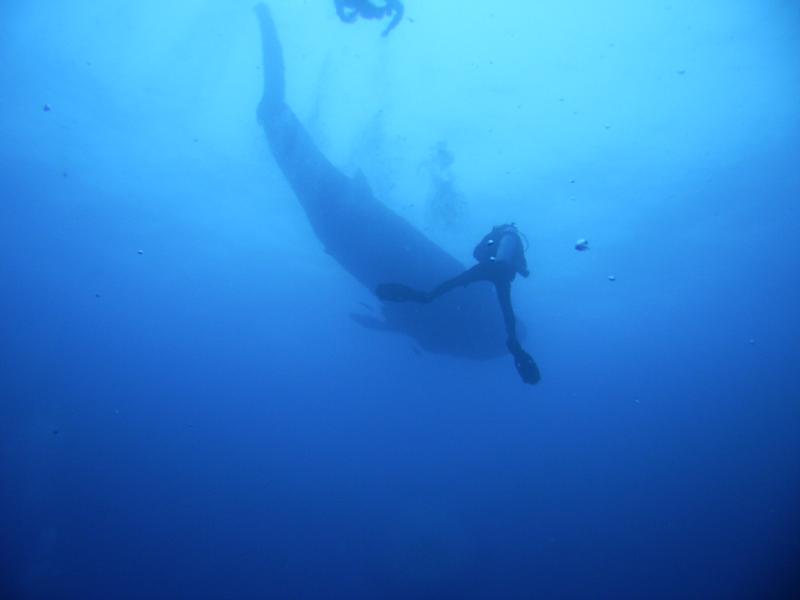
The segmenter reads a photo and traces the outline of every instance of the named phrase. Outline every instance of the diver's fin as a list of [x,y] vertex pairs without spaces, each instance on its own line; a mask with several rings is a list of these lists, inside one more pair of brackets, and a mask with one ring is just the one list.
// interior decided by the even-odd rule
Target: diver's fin
[[527,352],[523,350],[518,341],[516,339],[507,341],[507,346],[513,357],[517,371],[524,382],[530,384],[537,384],[540,380],[540,373],[538,367],[533,359]]
[[540,373],[538,367],[532,357],[526,351],[522,351],[514,355],[515,366],[524,383],[531,384],[537,384],[540,380]]
[[411,301],[425,303],[429,301],[428,295],[425,293],[401,284],[388,283],[388,284],[379,284],[375,291],[379,299],[386,301],[400,302]]

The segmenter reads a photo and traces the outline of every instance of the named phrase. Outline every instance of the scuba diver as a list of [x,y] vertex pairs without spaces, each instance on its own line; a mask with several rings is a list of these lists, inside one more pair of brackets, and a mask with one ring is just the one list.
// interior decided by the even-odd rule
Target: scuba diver
[[521,235],[515,224],[511,223],[494,227],[491,232],[484,237],[474,249],[473,254],[478,263],[454,278],[445,281],[429,292],[420,291],[398,283],[381,283],[376,289],[376,294],[381,300],[399,302],[409,301],[423,303],[428,303],[457,287],[464,286],[480,281],[487,281],[494,284],[504,320],[507,337],[506,345],[514,359],[516,369],[525,383],[534,384],[540,380],[540,373],[534,360],[520,345],[516,332],[516,321],[511,302],[511,284],[517,273],[527,278],[530,274],[527,267]]
[[341,21],[347,23],[354,23],[359,16],[365,19],[374,19],[379,20],[394,15],[386,29],[382,32],[382,36],[387,36],[389,32],[397,26],[402,19],[404,10],[403,4],[398,0],[385,0],[385,4],[381,6],[377,6],[369,0],[334,0],[337,14]]

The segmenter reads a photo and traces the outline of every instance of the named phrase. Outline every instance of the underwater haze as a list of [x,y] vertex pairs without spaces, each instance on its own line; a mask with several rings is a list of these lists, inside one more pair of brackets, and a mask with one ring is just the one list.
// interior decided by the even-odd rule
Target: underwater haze
[[[402,21],[383,37],[388,19],[342,22],[331,0],[269,0],[275,40],[263,33],[252,0],[1,0],[0,5],[0,599],[306,598],[791,598],[800,593],[800,260],[800,6],[792,0],[510,0],[499,2],[406,0]],[[501,316],[489,284],[473,284],[469,296],[408,310],[376,299],[372,279],[396,241],[417,270],[473,264],[472,248],[493,226],[514,221],[525,235],[530,278],[516,278],[512,293],[523,345],[542,370],[538,385],[523,384],[505,347]],[[256,117],[265,83],[278,81],[278,54],[283,53],[286,107],[347,185],[377,199],[370,212],[337,187],[315,189],[325,202],[313,216],[301,193],[314,163],[303,154],[282,155],[267,134],[283,124]],[[344,214],[354,220],[327,239],[324,228]]]

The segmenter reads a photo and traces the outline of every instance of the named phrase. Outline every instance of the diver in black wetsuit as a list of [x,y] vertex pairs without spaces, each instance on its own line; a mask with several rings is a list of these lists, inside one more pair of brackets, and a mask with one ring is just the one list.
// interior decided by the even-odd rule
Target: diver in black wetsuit
[[408,301],[428,303],[457,287],[465,286],[478,281],[487,281],[494,284],[505,324],[507,336],[507,346],[515,360],[515,365],[524,383],[536,384],[540,378],[538,367],[532,358],[520,345],[516,332],[516,321],[511,302],[511,284],[517,273],[525,277],[529,276],[522,240],[519,232],[514,224],[495,226],[490,233],[486,235],[476,247],[473,254],[478,263],[454,278],[445,281],[429,292],[418,291],[401,284],[392,283],[382,284],[377,287],[376,293],[379,298],[386,301]]
[[366,19],[374,19],[379,20],[394,15],[389,24],[383,32],[381,36],[386,36],[393,29],[397,26],[402,19],[404,10],[403,4],[398,0],[385,0],[385,4],[381,6],[377,6],[369,0],[334,0],[337,14],[342,21],[346,23],[354,23],[358,17]]

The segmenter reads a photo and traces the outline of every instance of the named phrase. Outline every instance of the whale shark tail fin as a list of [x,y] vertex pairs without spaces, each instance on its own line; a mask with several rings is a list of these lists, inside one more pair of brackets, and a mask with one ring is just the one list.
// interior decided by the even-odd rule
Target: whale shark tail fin
[[262,98],[259,104],[257,112],[258,118],[261,123],[265,123],[283,108],[285,95],[285,83],[283,53],[270,11],[266,4],[260,3],[253,7],[260,24],[262,43],[262,68],[264,88]]
[[378,285],[375,291],[376,295],[382,300],[396,302],[404,302],[408,301],[426,303],[430,301],[428,294],[401,284],[388,283]]

